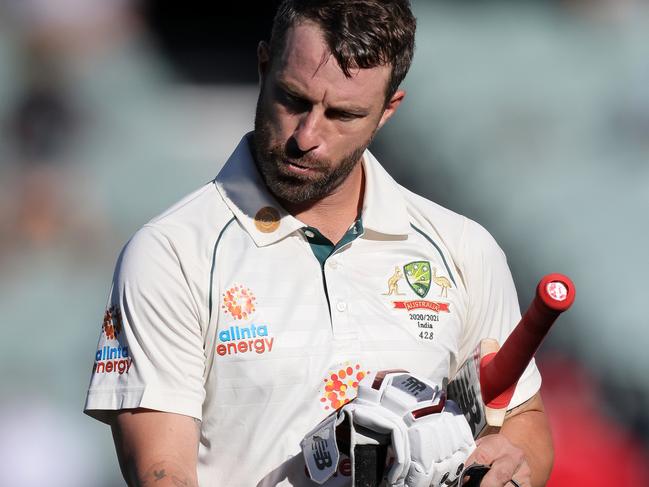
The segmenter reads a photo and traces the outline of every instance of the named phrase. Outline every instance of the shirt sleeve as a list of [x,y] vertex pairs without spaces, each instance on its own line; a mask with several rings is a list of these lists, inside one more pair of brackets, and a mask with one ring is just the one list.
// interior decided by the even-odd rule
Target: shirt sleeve
[[[463,272],[469,300],[466,323],[460,348],[460,365],[470,356],[483,338],[494,338],[502,345],[521,318],[516,290],[504,253],[490,234],[478,224],[470,220],[466,220],[466,224],[463,245],[464,252],[463,265]],[[541,388],[541,377],[533,358],[519,381],[508,409],[516,407],[530,398]]]
[[191,293],[184,275],[182,263],[173,245],[163,234],[150,226],[145,226],[127,243],[117,262],[109,299],[101,328],[99,341],[84,409],[85,413],[107,423],[110,411],[135,408],[144,408],[181,414],[201,419],[202,405],[205,396],[204,387],[205,354],[197,304]]

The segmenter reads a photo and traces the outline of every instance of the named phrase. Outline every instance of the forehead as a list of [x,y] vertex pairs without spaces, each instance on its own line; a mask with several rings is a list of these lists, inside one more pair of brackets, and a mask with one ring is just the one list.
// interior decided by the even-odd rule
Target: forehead
[[314,100],[327,100],[333,102],[351,102],[369,106],[376,103],[383,104],[391,69],[388,65],[365,69],[351,69],[351,77],[346,76],[329,50],[321,30],[314,22],[302,21],[290,28],[286,34],[283,51],[275,60],[276,76],[278,80],[298,89]]

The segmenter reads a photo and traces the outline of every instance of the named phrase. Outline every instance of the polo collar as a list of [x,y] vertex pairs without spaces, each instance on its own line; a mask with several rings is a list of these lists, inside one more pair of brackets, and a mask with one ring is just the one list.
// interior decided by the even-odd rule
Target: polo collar
[[[268,246],[307,226],[287,212],[268,190],[256,167],[250,148],[252,132],[244,136],[215,179],[214,184],[233,214],[258,246]],[[406,236],[411,230],[406,204],[398,185],[367,149],[363,157],[363,165],[365,173],[365,191],[361,216],[364,229],[393,237]]]
[[362,209],[362,220],[365,231],[369,230],[389,236],[398,237],[405,236],[411,232],[410,221],[402,189],[380,164],[370,151],[366,150],[364,154],[363,163],[365,174],[365,191]]
[[251,137],[252,133],[248,133],[242,139],[217,176],[214,182],[217,189],[236,218],[259,247],[270,245],[279,241],[301,228],[306,226],[287,212],[279,203],[268,190],[255,165],[250,148]]

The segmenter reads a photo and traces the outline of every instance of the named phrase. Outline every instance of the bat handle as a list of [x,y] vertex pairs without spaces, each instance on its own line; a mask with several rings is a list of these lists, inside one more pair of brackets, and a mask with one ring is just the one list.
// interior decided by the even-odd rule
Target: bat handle
[[484,402],[491,407],[498,408],[506,407],[513,393],[515,385],[558,316],[573,304],[575,297],[575,288],[573,283],[567,276],[557,273],[553,273],[542,278],[537,286],[535,298],[515,328],[497,353],[488,356],[481,366],[480,379],[482,394]]

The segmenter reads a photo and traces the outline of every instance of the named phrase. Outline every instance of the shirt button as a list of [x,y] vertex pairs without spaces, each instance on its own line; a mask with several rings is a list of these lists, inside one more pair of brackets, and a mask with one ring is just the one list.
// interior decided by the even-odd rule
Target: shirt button
[[330,260],[328,263],[328,264],[330,268],[335,270],[336,269],[340,266],[339,265],[338,261],[334,260]]
[[343,312],[347,309],[347,305],[346,302],[342,301],[339,301],[336,306],[336,308],[339,312]]
[[305,230],[304,232],[305,236],[309,238],[313,238],[315,235],[312,231],[308,230]]

